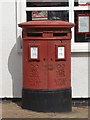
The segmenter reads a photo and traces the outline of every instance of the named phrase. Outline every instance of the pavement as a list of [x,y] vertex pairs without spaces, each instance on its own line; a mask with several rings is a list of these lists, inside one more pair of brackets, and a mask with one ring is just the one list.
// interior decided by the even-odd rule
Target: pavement
[[23,109],[21,107],[21,102],[2,102],[1,104],[0,102],[0,106],[2,106],[2,118],[87,118],[89,117],[88,114],[90,108],[87,106],[73,107],[72,108],[72,112],[62,113],[43,112],[36,112],[31,110]]

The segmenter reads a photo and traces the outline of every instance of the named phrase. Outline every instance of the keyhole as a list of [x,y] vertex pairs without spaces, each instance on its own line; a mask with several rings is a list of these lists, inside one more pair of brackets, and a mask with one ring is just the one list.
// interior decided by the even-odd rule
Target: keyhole
[[47,59],[43,58],[44,61]]
[[51,62],[53,60],[51,57]]

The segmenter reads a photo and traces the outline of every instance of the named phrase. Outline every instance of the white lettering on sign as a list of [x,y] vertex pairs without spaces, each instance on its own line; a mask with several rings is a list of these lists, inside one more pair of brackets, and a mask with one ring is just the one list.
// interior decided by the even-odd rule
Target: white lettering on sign
[[58,47],[58,59],[64,59],[65,57],[65,49],[62,45],[61,47]]
[[38,47],[31,47],[31,59],[38,59]]

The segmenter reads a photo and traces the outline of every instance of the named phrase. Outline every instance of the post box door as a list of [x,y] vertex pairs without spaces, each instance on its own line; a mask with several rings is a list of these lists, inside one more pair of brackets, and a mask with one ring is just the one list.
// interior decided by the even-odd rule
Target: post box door
[[23,78],[24,83],[23,83],[25,88],[38,89],[47,89],[47,83],[48,85],[47,80],[48,82],[47,73],[47,41],[31,40],[33,41],[24,41],[23,52],[23,61],[24,59],[23,63],[24,61],[23,68]]
[[70,41],[66,40],[63,40],[61,43],[58,39],[57,41],[48,41],[48,88],[51,89],[56,89],[65,88],[69,88],[70,86]]
[[[23,67],[23,72],[24,86],[25,88],[38,89],[52,89],[69,88],[70,86],[70,42],[67,40],[62,41],[64,42],[60,42],[58,39],[57,41],[53,40],[48,40],[38,41],[40,40],[35,41],[31,40],[33,41],[24,41],[23,55],[24,59],[23,57],[24,62]],[[25,60],[29,59],[28,60],[28,61]]]

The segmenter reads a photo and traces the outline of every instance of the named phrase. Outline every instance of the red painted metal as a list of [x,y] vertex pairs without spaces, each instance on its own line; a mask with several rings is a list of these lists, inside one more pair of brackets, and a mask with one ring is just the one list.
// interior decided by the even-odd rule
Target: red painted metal
[[19,24],[19,27],[32,28],[30,27],[37,28],[44,28],[42,27],[46,28],[50,28],[48,27],[53,28],[70,28],[74,26],[73,23],[68,22],[64,21],[56,20],[57,21],[53,20],[44,20],[42,21],[33,21],[25,22],[21,24]]
[[[32,21],[24,23],[18,24],[20,25],[18,26],[23,28],[23,88],[36,89],[42,90],[43,89],[63,89],[70,88],[71,86],[71,40],[70,42],[71,36],[71,28],[75,25],[73,24],[68,22],[55,20],[56,21]],[[57,59],[57,51],[58,53],[57,47],[60,46],[64,46],[65,50],[64,52],[65,56],[65,58],[63,59]],[[29,48],[33,46],[38,48],[38,53],[37,51],[38,57],[35,59],[31,59],[30,56],[31,52]],[[33,36],[28,36],[28,33],[42,33],[42,35],[38,36],[39,35]],[[55,35],[54,37],[54,33],[58,33]],[[64,33],[66,34],[63,34]]]

